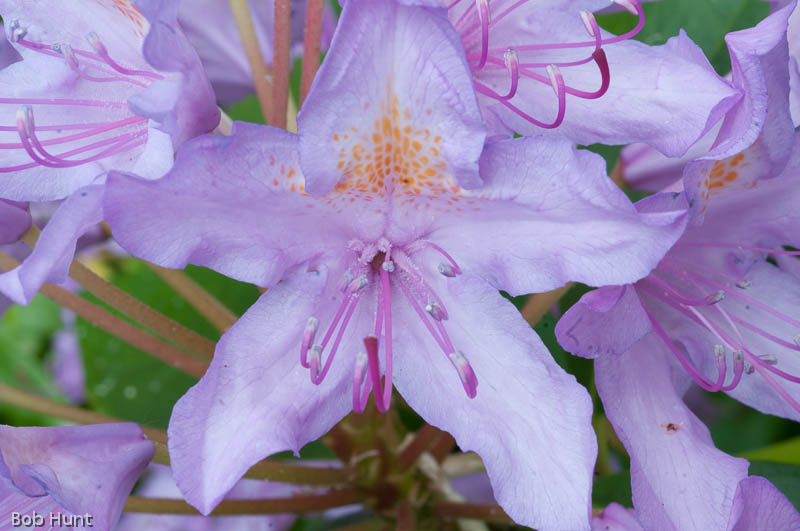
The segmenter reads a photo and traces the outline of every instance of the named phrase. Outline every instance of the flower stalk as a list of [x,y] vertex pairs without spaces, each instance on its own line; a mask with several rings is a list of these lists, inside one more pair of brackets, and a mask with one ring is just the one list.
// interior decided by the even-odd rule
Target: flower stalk
[[[347,505],[358,502],[361,498],[356,490],[349,488],[333,489],[325,494],[307,495],[300,495],[291,497],[244,500],[223,500],[210,515],[216,516],[225,515],[303,513],[328,509]],[[166,498],[149,498],[137,496],[130,496],[125,505],[124,512],[196,515],[200,513],[193,507],[183,500]]]
[[[98,327],[114,335],[138,349],[161,360],[170,365],[197,378],[202,377],[208,367],[206,363],[166,343],[131,324],[115,316],[103,308],[88,301],[56,285],[45,283],[40,290],[40,293]],[[8,271],[18,266],[19,262],[4,253],[0,253],[0,269]]]
[[[157,311],[113,285],[92,271],[76,258],[70,266],[69,275],[85,289],[100,300],[148,328],[157,334],[192,353],[208,360],[213,356],[215,346],[214,342],[181,325],[175,321]],[[40,234],[38,228],[31,227],[21,239],[33,249]]]
[[322,21],[324,2],[323,0],[308,0],[306,8],[306,16],[304,38],[304,52],[302,62],[300,102],[301,107],[309,91],[313,80],[320,63],[320,56],[322,25]]
[[287,113],[289,94],[290,58],[291,37],[290,33],[291,23],[291,9],[290,0],[276,0],[274,6],[273,79],[271,124],[282,129],[286,129],[287,121]]
[[229,0],[233,15],[252,74],[255,89],[262,111],[266,123],[273,124],[269,117],[272,107],[272,84],[269,79],[269,73],[258,42],[249,8],[246,0]]
[[148,263],[150,267],[160,278],[185,299],[218,330],[223,333],[229,329],[237,320],[237,316],[226,307],[212,295],[182,271],[162,267]]

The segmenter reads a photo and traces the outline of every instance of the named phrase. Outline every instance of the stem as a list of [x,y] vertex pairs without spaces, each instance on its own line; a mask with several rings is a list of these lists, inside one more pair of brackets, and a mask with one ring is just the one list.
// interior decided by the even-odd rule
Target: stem
[[220,121],[216,128],[211,133],[226,136],[230,136],[232,133],[233,121],[230,116],[221,109],[220,110]]
[[[166,343],[123,320],[113,315],[103,308],[88,301],[56,285],[46,283],[40,288],[40,293],[62,306],[70,310],[100,328],[114,335],[138,349],[159,359],[172,366],[197,378],[201,378],[207,368],[207,364]],[[0,252],[0,269],[9,270],[19,266],[19,262],[7,255]]]
[[416,516],[414,508],[409,501],[403,501],[398,506],[396,512],[396,518],[395,527],[396,531],[415,531],[417,527],[416,522]]
[[300,103],[301,107],[310,89],[312,82],[320,63],[321,36],[324,0],[307,0],[304,40],[304,51],[302,63]]
[[[0,383],[0,401],[23,409],[70,421],[79,424],[98,424],[126,422],[119,419],[66,404],[50,400],[29,392],[25,391]],[[142,430],[148,438],[163,446],[167,440],[167,436],[164,431],[149,427],[142,426]]]
[[291,11],[290,0],[275,0],[274,6],[273,82],[272,100],[271,125],[285,129],[287,121],[287,109],[289,93],[290,58],[290,45]]
[[420,455],[436,440],[441,432],[436,428],[429,425],[425,425],[414,435],[412,439],[401,451],[397,457],[397,467],[399,471],[403,471],[412,466]]
[[542,293],[532,294],[525,303],[521,311],[523,317],[531,326],[535,326],[557,301],[575,284],[570,282],[564,286],[548,292]]
[[457,518],[475,519],[498,524],[514,524],[514,522],[503,510],[500,506],[494,505],[449,502],[434,502],[432,509],[435,514],[446,517]]
[[151,330],[157,334],[183,348],[208,360],[212,358],[216,343],[187,328],[143,303],[129,294],[106,281],[87,267],[77,259],[72,262],[70,269],[70,276],[89,292],[100,300]]
[[[70,265],[69,275],[85,289],[93,295],[110,306],[145,326],[164,338],[208,360],[212,357],[216,346],[214,342],[181,325],[170,318],[153,309],[107,281],[92,271],[76,258]],[[40,235],[39,229],[32,226],[23,236],[23,241],[33,249]]]
[[[223,500],[210,515],[214,516],[225,515],[302,513],[323,510],[347,505],[358,502],[361,498],[355,490],[350,488],[334,489],[324,494],[310,495],[298,495],[293,497],[243,500]],[[183,500],[164,498],[148,498],[137,496],[130,496],[125,504],[124,511],[142,513],[179,514],[195,515],[200,514],[196,509]]]
[[452,435],[446,432],[441,431],[438,438],[433,443],[430,450],[431,455],[439,462],[442,462],[449,455],[456,443],[456,442]]
[[237,316],[226,307],[212,295],[182,271],[164,268],[154,264],[147,263],[156,274],[185,299],[218,330],[224,333],[237,321]]
[[266,123],[272,124],[268,116],[272,107],[272,85],[268,78],[269,74],[258,42],[247,2],[247,0],[229,0],[233,15],[252,74],[255,89]]

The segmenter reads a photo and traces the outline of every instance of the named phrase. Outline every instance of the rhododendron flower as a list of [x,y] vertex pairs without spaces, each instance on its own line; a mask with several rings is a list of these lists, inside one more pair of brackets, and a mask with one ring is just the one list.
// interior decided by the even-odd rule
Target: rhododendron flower
[[5,87],[0,103],[0,134],[6,141],[0,145],[0,197],[28,202],[68,198],[49,223],[30,258],[19,268],[0,277],[0,291],[20,304],[27,304],[44,281],[61,282],[65,279],[78,237],[103,219],[99,203],[105,171],[110,168],[134,170],[148,178],[159,178],[172,164],[174,148],[195,135],[212,130],[220,120],[213,93],[198,58],[179,28],[176,21],[178,0],[138,0],[140,11],[128,0],[82,0],[68,3],[50,0],[35,3],[3,0],[0,6],[9,42],[3,41],[5,47],[13,46],[17,58],[0,71],[0,86]]
[[[110,168],[135,170],[145,176],[158,177],[169,168],[174,148],[187,139],[213,129],[220,120],[213,94],[196,54],[176,24],[177,0],[138,0],[135,5],[129,0],[80,0],[68,3],[52,0],[33,3],[17,0],[2,0],[0,6],[7,37],[20,59],[0,69],[0,86],[4,87],[0,107],[3,137],[1,170],[0,197],[19,200],[43,200],[62,199]],[[159,129],[172,136],[173,143]]]
[[[796,2],[792,1],[790,5],[764,19],[755,27],[727,34],[725,38],[732,63],[731,83],[742,91],[743,98],[732,107],[703,139],[696,144],[682,158],[668,158],[643,143],[624,147],[620,157],[621,178],[635,190],[658,191],[682,179],[685,167],[686,179],[703,181],[711,173],[717,179],[716,188],[733,178],[736,167],[717,162],[747,150],[748,164],[758,164],[758,169],[750,168],[747,173],[755,179],[778,175],[788,159],[792,147],[793,127],[789,109],[790,75],[795,61],[787,55],[787,24]],[[704,198],[690,198],[702,202]]]
[[[226,104],[235,102],[254,92],[252,73],[239,36],[228,0],[184,0],[180,5],[178,19],[190,42],[197,51],[219,102]],[[254,27],[264,61],[270,66],[273,61],[274,0],[252,0],[247,3],[253,18]],[[306,0],[291,0],[291,50],[293,56],[301,56],[303,48]],[[336,22],[331,5],[326,1],[323,10],[321,42],[321,50],[327,50]]]
[[140,427],[131,423],[121,423],[71,427],[22,427],[0,426],[0,528],[11,529],[12,512],[30,515],[33,511],[45,515],[45,524],[50,525],[50,514],[61,513],[65,522],[71,522],[70,515],[91,515],[91,522],[80,520],[86,528],[111,529],[119,518],[124,504],[136,481],[152,458],[154,451],[154,444],[146,439]]
[[[645,142],[668,156],[682,155],[740,97],[738,91],[716,75],[701,50],[682,32],[662,46],[649,46],[631,39],[644,25],[644,13],[638,0],[596,0],[581,2],[570,0],[529,1],[507,0],[398,0],[406,3],[448,7],[448,16],[463,44],[483,113],[492,135],[508,135],[512,131],[523,135],[540,134],[548,128],[581,144]],[[638,18],[631,30],[619,36],[600,30],[592,12],[606,8],[615,2]]]
[[206,376],[175,405],[169,428],[171,461],[176,481],[189,502],[208,514],[253,463],[262,457],[316,440],[353,409],[361,412],[371,391],[381,412],[388,408],[393,386],[426,421],[453,434],[462,450],[475,450],[484,458],[497,500],[518,522],[544,529],[587,529],[595,441],[590,425],[592,406],[586,391],[556,365],[539,339],[499,289],[515,295],[550,290],[572,279],[596,285],[636,279],[648,272],[685,227],[685,213],[639,214],[606,176],[602,159],[561,139],[541,137],[494,142],[483,149],[484,133],[470,73],[456,34],[442,12],[404,6],[388,0],[347,1],[330,49],[298,118],[299,136],[268,127],[236,123],[231,137],[205,136],[184,145],[173,168],[162,180],[148,181],[117,172],[110,173],[103,209],[119,243],[131,253],[166,267],[181,268],[191,262],[270,289],[220,340]]
[[[776,133],[789,115],[786,88],[763,100],[765,122],[747,123],[741,113],[725,117],[715,146],[705,159],[691,162],[684,172],[685,192],[657,194],[637,203],[641,211],[657,211],[691,203],[695,221],[650,275],[632,285],[601,288],[584,296],[559,322],[555,330],[563,347],[576,354],[595,358],[596,384],[608,416],[631,456],[634,502],[642,521],[655,528],[722,528],[738,517],[737,488],[747,476],[747,462],[716,450],[705,426],[686,407],[680,398],[692,380],[704,389],[723,392],[763,412],[800,420],[800,366],[796,358],[800,345],[800,322],[792,316],[800,300],[800,280],[766,261],[771,254],[781,263],[794,259],[795,252],[784,250],[784,245],[800,246],[800,217],[795,205],[800,163],[796,137],[792,157],[777,177],[773,174],[788,154],[784,136]],[[751,47],[746,69],[751,76],[759,65],[785,87],[788,82],[784,32],[789,11],[779,11],[752,30],[737,33],[729,42],[749,39],[763,48]],[[758,136],[756,141],[738,154],[716,161],[708,157],[729,154],[727,146],[741,146],[743,138]]]

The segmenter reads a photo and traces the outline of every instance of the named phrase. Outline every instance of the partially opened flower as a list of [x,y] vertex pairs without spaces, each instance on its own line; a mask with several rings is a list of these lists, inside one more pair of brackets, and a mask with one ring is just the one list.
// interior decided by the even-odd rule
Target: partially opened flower
[[[189,40],[197,51],[214,89],[218,101],[225,104],[233,103],[254,92],[252,73],[236,27],[229,0],[183,0],[179,10],[179,21]],[[267,65],[273,64],[274,0],[250,0],[248,4],[262,56]],[[306,0],[291,0],[291,49],[293,57],[301,55],[303,48]],[[321,50],[327,50],[336,22],[330,3],[326,1],[323,10],[321,42]]]
[[537,336],[498,290],[519,294],[553,289],[572,279],[602,285],[645,275],[684,228],[684,212],[641,216],[606,176],[601,158],[556,138],[517,139],[490,144],[481,156],[484,136],[471,78],[457,36],[442,13],[399,5],[390,0],[347,1],[330,50],[298,118],[300,136],[273,128],[237,123],[231,137],[204,136],[185,145],[166,178],[151,182],[112,172],[104,201],[106,217],[121,245],[134,254],[169,268],[196,263],[270,289],[222,338],[206,376],[175,405],[169,429],[171,459],[177,482],[188,501],[207,514],[255,461],[286,448],[296,451],[328,430],[352,409],[362,410],[371,391],[380,410],[388,409],[393,385],[426,421],[452,433],[463,450],[476,450],[485,461],[497,500],[517,521],[543,529],[587,529],[595,444],[590,422],[592,407],[586,391],[556,365]]
[[[529,2],[513,0],[399,0],[405,3],[447,7],[449,19],[457,31],[464,47],[476,90],[491,135],[508,135],[512,131],[523,135],[540,134],[550,128],[580,144],[645,142],[664,154],[672,156],[682,155],[740,96],[737,90],[716,75],[702,52],[683,32],[662,46],[650,46],[631,40],[644,26],[644,12],[638,0],[591,1],[555,0]],[[621,36],[602,31],[592,13],[616,3],[637,17],[632,29]]]
[[[139,427],[131,423],[120,423],[70,427],[22,427],[0,426],[0,526],[11,529],[12,512],[28,515],[35,511],[46,514],[51,512],[65,515],[63,522],[72,522],[68,515],[91,515],[91,520],[74,520],[88,528],[111,529],[119,518],[124,504],[134,484],[152,458],[154,451],[153,443],[147,440]],[[50,525],[49,514],[44,524]]]
[[44,281],[61,282],[65,279],[77,240],[86,230],[101,221],[100,199],[105,171],[111,168],[134,170],[148,178],[158,178],[172,165],[174,149],[187,139],[213,129],[219,121],[219,111],[197,55],[183,35],[176,21],[178,0],[138,0],[139,11],[129,0],[107,3],[82,0],[68,3],[51,0],[33,3],[16,0],[2,0],[0,10],[10,42],[2,42],[17,58],[0,71],[0,85],[5,95],[0,101],[0,134],[6,141],[0,145],[0,197],[23,201],[66,200],[52,218],[31,257],[19,268],[0,277],[0,291],[18,303],[27,304]]

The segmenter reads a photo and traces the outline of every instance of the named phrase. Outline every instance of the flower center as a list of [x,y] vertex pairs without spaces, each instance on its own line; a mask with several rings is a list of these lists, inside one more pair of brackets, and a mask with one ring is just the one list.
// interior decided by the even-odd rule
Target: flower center
[[[119,98],[117,90],[104,92],[118,96],[110,100],[50,97],[44,98],[0,98],[0,105],[17,105],[16,125],[0,125],[0,132],[13,133],[19,142],[0,143],[0,150],[9,150],[26,154],[29,162],[0,167],[0,173],[14,172],[40,166],[59,168],[73,167],[125,153],[147,143],[147,118],[134,115],[129,109],[126,98]],[[93,32],[86,37],[94,51],[76,49],[68,44],[43,44],[26,39],[26,30],[16,21],[11,21],[11,41],[31,52],[62,59],[79,80],[95,84],[110,83],[129,87],[133,91],[148,87],[152,82],[164,78],[160,74],[149,71],[126,68],[113,59],[98,36]],[[66,122],[60,120],[39,126],[34,119],[34,113],[66,115],[74,119]],[[57,154],[49,150],[52,145],[62,148]]]
[[[499,23],[531,0],[475,0],[471,3],[461,0],[455,0],[448,5],[449,17],[462,39],[473,74],[475,87],[478,93],[495,100],[527,121],[542,128],[556,128],[564,121],[567,94],[585,99],[596,99],[604,95],[610,86],[610,72],[603,46],[628,39],[636,35],[644,27],[644,12],[638,0],[612,0],[638,18],[636,26],[631,30],[619,36],[603,37],[595,17],[589,11],[581,11],[579,15],[587,32],[593,40],[580,42],[540,43],[516,44],[490,48],[489,42],[501,42],[505,36],[497,27]],[[520,76],[552,86],[556,97],[557,109],[555,118],[549,122],[542,121],[525,112],[512,102],[517,92]],[[593,61],[601,74],[600,88],[592,91],[581,90],[565,83],[560,68],[580,67]],[[479,80],[481,71],[490,74],[505,69],[509,78],[509,90],[503,95]],[[584,48],[592,48],[591,52],[582,57],[565,61],[543,61],[537,54]]]
[[[439,252],[445,260],[437,266],[439,273],[450,279],[462,272],[449,254],[432,242],[419,240],[403,247],[396,247],[386,240],[382,239],[375,243],[351,242],[350,249],[358,256],[348,266],[341,285],[342,300],[321,341],[315,344],[320,321],[315,315],[309,318],[302,337],[300,361],[303,367],[310,369],[311,382],[318,385],[323,381],[331,366],[344,334],[359,301],[370,283],[378,283],[374,333],[364,335],[365,352],[357,353],[353,374],[353,409],[362,413],[373,390],[378,411],[385,412],[391,401],[393,358],[392,327],[392,285],[399,289],[456,371],[468,396],[473,399],[476,395],[478,382],[473,369],[462,352],[456,350],[448,334],[444,323],[449,317],[443,302],[423,277],[409,254],[427,247]],[[384,348],[384,379],[381,383],[379,357],[381,340]],[[324,364],[321,356],[329,348]]]
[[[776,376],[789,382],[800,383],[800,378],[779,368],[777,358],[767,353],[757,353],[750,347],[743,330],[754,333],[780,347],[800,352],[800,322],[745,292],[752,286],[752,281],[740,278],[700,263],[683,259],[670,253],[649,276],[637,283],[637,287],[650,295],[657,301],[679,312],[720,342],[714,346],[712,363],[716,366],[716,379],[709,378],[678,348],[652,313],[645,309],[655,331],[673,354],[684,369],[700,387],[709,391],[730,391],[736,388],[744,375],[758,373],[791,407],[800,412],[800,405],[775,378]],[[732,249],[777,255],[798,256],[800,252],[738,245],[719,242],[678,243],[675,247],[698,247],[714,249]],[[779,337],[782,333],[766,329],[737,314],[734,304],[724,301],[728,298],[742,302],[748,310],[761,312],[758,321],[768,323],[767,328],[790,325],[795,335],[789,340]],[[730,381],[725,384],[730,367],[733,371]]]

